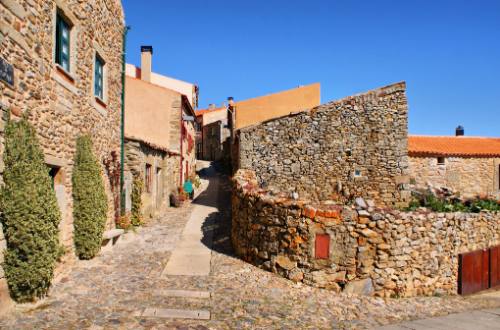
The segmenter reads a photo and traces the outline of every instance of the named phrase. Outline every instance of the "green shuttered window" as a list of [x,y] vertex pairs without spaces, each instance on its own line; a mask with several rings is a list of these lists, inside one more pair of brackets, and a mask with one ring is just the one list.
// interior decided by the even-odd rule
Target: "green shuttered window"
[[56,63],[60,65],[65,71],[70,72],[70,35],[71,27],[69,23],[59,14],[57,14],[56,27]]

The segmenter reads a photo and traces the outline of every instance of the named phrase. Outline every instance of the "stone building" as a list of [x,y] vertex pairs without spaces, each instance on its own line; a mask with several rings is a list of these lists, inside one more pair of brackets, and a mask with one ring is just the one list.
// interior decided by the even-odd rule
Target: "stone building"
[[233,97],[228,97],[227,104],[219,108],[212,104],[206,109],[200,110],[196,112],[199,129],[197,144],[200,159],[209,160],[223,160],[230,161],[231,157],[232,139],[236,130],[274,118],[312,108],[320,104],[320,84],[317,83],[305,86],[300,86],[296,88],[250,99],[235,102]]
[[456,136],[409,136],[408,148],[411,182],[418,188],[426,188],[430,187],[439,188],[445,187],[465,198],[470,198],[481,196],[496,198],[500,199],[500,138],[468,137],[460,135]]
[[[446,138],[410,137],[408,147],[407,124],[407,105],[404,83],[398,83],[358,95],[332,102],[304,111],[243,128],[237,132],[239,168],[233,179],[231,240],[236,254],[246,261],[296,282],[340,292],[387,297],[407,297],[419,295],[467,294],[500,286],[500,213],[496,211],[436,213],[429,209],[402,211],[410,196],[410,168],[414,177],[427,176],[432,169],[413,167],[416,157],[426,164],[443,157],[446,166],[451,158],[459,158],[450,170],[457,171],[472,188],[493,187],[493,174],[498,168],[498,140],[458,137]],[[473,171],[479,178],[472,178]]]
[[[197,95],[192,92],[197,90],[193,84],[186,88],[189,83],[179,82],[170,85],[162,82],[177,82],[174,80],[151,72],[153,48],[148,46],[143,46],[141,56],[141,68],[136,70],[128,70],[126,78],[125,121],[125,165],[126,209],[131,210],[131,193],[134,179],[141,181],[143,189],[142,199],[143,213],[148,216],[153,216],[164,207],[169,205],[169,195],[180,187],[189,176],[195,172],[195,146],[194,111],[192,105],[196,103]],[[189,91],[189,97],[181,93]],[[175,87],[175,90],[164,86]]]
[[352,201],[356,196],[375,201],[378,205],[403,206],[409,201],[407,143],[407,102],[405,92],[405,83],[398,83],[359,95],[332,102],[304,111],[243,128],[238,131],[235,144],[236,150],[233,162],[238,168],[254,170],[260,183],[263,187],[296,193],[301,197],[316,200],[330,200],[342,202]]
[[219,161],[229,157],[228,146],[229,148],[229,139],[231,135],[231,131],[229,127],[229,109],[225,106],[217,108],[211,106],[209,109],[196,111],[196,118],[199,129],[197,144],[198,154],[198,159],[215,161]]
[[[35,1],[21,0],[2,0],[0,4],[0,101],[2,110],[10,109],[13,121],[25,114],[35,127],[51,174],[55,179],[55,189],[62,216],[60,227],[60,240],[68,252],[64,260],[71,260],[73,256],[72,186],[71,181],[77,137],[84,134],[92,136],[96,156],[101,161],[109,207],[107,229],[114,228],[119,205],[119,173],[122,54],[124,27],[124,15],[120,0],[94,0],[91,7],[87,2],[72,0]],[[5,295],[6,286],[0,269],[0,295]],[[5,112],[0,124],[0,139],[2,143],[5,120]],[[0,247],[4,249],[5,243],[0,240]],[[0,158],[0,171],[4,171],[2,163]]]

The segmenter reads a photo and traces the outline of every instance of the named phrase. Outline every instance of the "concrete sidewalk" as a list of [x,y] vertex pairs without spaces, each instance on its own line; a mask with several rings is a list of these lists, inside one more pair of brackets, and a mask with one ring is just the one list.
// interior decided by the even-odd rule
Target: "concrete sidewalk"
[[[489,309],[452,314],[445,316],[405,322],[398,324],[376,328],[382,330],[425,330],[423,329],[435,330],[439,329],[446,330],[450,329],[457,330],[489,330],[491,329],[500,330],[500,308],[493,309]],[[471,297],[473,299],[500,299],[500,291],[493,291]]]
[[217,214],[218,210],[217,206],[219,186],[219,179],[213,168],[206,169],[210,178],[210,183],[207,189],[198,196],[193,202],[195,206],[185,227],[180,241],[174,250],[161,276],[177,275],[200,276],[208,276],[210,272],[211,252],[213,230],[203,230],[210,218]]

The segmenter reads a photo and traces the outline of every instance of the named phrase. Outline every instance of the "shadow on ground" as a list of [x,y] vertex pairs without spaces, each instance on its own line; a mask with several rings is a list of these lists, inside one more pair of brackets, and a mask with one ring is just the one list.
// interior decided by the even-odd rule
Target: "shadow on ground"
[[[213,162],[209,167],[202,169],[199,173],[200,177],[204,179],[210,180],[208,188],[193,201],[193,205],[204,205],[218,208],[218,212],[212,212],[205,220],[202,226],[203,236],[202,243],[214,251],[230,256],[234,256],[231,240],[231,185],[228,167],[220,163]],[[207,195],[217,193],[218,188],[218,197],[216,201],[210,201]],[[212,236],[212,242],[209,241]]]

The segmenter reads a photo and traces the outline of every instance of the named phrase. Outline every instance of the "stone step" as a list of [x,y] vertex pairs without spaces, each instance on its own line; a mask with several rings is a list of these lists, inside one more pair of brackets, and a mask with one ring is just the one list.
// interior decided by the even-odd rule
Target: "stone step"
[[165,290],[159,290],[158,293],[159,295],[169,297],[190,298],[208,299],[211,296],[209,291],[205,291],[183,290],[178,290],[169,289]]
[[196,310],[174,309],[150,308],[146,308],[142,314],[142,317],[166,318],[175,319],[185,319],[206,320],[210,320],[210,311],[204,310]]

